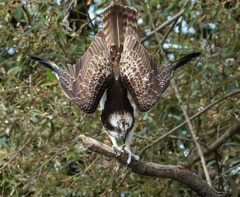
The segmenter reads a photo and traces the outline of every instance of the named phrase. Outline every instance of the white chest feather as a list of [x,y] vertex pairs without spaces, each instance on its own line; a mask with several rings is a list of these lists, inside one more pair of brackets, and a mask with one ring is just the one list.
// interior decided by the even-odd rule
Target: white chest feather
[[127,96],[133,108],[134,112],[134,117],[136,114],[137,107],[132,97],[129,92],[128,90],[127,95]]
[[100,101],[99,111],[102,111],[104,109],[105,103],[107,99],[107,90],[106,90],[103,95]]

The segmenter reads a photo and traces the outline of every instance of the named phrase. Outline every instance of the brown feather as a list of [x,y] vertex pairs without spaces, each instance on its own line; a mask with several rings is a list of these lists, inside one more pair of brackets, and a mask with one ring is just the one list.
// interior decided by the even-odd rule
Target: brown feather
[[102,21],[103,19],[103,31],[105,38],[108,50],[109,53],[114,63],[117,57],[119,60],[122,52],[123,48],[124,39],[126,34],[126,29],[129,25],[135,32],[137,28],[137,12],[135,8],[125,6],[117,5],[113,5],[108,7],[103,11]]
[[120,77],[123,88],[129,91],[135,103],[140,111],[147,111],[151,109],[165,91],[168,86],[173,75],[174,70],[190,61],[191,59],[200,55],[200,53],[192,53],[182,58],[175,63],[160,71],[143,46],[139,41],[136,34],[137,26],[137,12],[135,8],[119,5],[113,5],[106,8],[103,13],[103,31],[98,32],[88,49],[84,54],[81,60],[75,65],[71,66],[67,66],[63,69],[57,66],[56,64],[38,56],[31,55],[28,57],[36,61],[44,66],[53,70],[57,73],[61,85],[64,91],[68,96],[72,100],[86,113],[90,113],[94,112],[105,90],[109,88],[113,84],[114,76],[116,80]]
[[187,63],[192,59],[200,55],[200,53],[193,53],[186,56],[182,58],[177,62],[172,64],[167,67],[162,71],[159,70],[154,62],[146,50],[143,46],[138,40],[133,33],[134,31],[129,26],[127,30],[127,35],[125,39],[123,51],[121,58],[119,67],[121,79],[125,87],[127,88],[131,95],[139,110],[143,112],[150,110],[155,104],[168,87],[171,79],[175,70],[179,67]]
[[70,65],[63,69],[59,69],[59,71],[56,71],[59,77],[60,83],[64,91],[68,96],[72,100],[86,113],[91,113],[95,111],[98,104],[104,92],[111,83],[113,79],[111,63],[109,57],[105,42],[104,36],[102,32],[103,31],[99,31],[91,44],[88,49],[84,54],[81,60],[77,64],[72,66]]

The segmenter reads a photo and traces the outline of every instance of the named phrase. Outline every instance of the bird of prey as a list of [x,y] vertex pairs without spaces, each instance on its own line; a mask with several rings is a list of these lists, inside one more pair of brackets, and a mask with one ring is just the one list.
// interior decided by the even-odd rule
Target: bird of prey
[[[156,103],[167,88],[175,70],[187,63],[194,58],[200,55],[198,52],[189,54],[162,70],[159,69],[138,39],[137,32],[137,10],[131,7],[119,5],[111,5],[104,10],[102,15],[103,25],[103,30],[99,30],[91,44],[78,63],[61,67],[54,63],[39,56],[33,55],[27,55],[30,59],[36,61],[42,65],[53,70],[55,72],[65,94],[86,113],[93,113],[100,102],[101,115],[101,119],[103,126],[103,130],[107,133],[111,140],[113,145],[113,149],[122,153],[128,154],[127,164],[131,163],[132,156],[139,162],[139,157],[131,152],[130,148],[131,140],[133,136],[133,128],[135,120],[135,113],[136,107],[140,112],[145,112],[151,109]],[[118,145],[116,138],[122,138],[125,144],[124,148]]]

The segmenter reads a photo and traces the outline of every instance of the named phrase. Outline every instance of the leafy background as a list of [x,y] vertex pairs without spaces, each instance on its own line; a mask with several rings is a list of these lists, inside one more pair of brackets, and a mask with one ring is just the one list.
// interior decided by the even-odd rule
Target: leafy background
[[[44,56],[59,64],[73,64],[78,61],[91,42],[94,35],[101,26],[101,11],[110,4],[109,0],[102,1],[60,0],[56,1],[44,0],[11,1],[0,1],[0,101],[0,196],[195,196],[186,186],[175,181],[135,175],[130,172],[123,166],[119,166],[114,160],[108,161],[101,156],[86,150],[79,144],[78,138],[79,134],[85,134],[107,144],[111,145],[107,136],[101,130],[101,125],[98,111],[90,115],[86,115],[64,96],[54,74],[26,58],[26,54],[35,54]],[[164,41],[162,40],[169,30],[170,26],[166,27],[147,39],[144,44],[158,65],[162,67],[166,64],[159,49],[159,40],[169,61],[173,61],[193,51],[202,51],[202,56],[176,72],[174,76],[189,115],[192,116],[226,94],[239,90],[240,74],[239,61],[239,51],[240,47],[239,36],[239,25],[240,15],[238,1],[200,1],[194,0],[188,5],[183,15]],[[133,141],[133,152],[138,153],[153,141],[157,139],[185,120],[173,88],[171,86],[151,112],[138,114],[135,129],[136,136]],[[214,188],[223,191],[230,192],[235,196],[239,196],[240,172],[240,134],[238,131],[232,138],[225,143],[216,151],[206,157],[207,166]],[[192,122],[197,132],[202,149],[205,150],[239,120],[240,102],[238,93],[223,100],[195,118]],[[164,164],[189,164],[198,154],[186,124],[162,140],[154,144],[140,156],[144,160]],[[140,38],[144,38],[154,29],[173,16],[179,11],[186,1],[161,0],[160,4],[158,0],[132,1],[126,0],[123,4],[135,7],[139,12],[139,24],[138,33]],[[199,161],[188,168],[193,172],[205,178],[201,164]]]

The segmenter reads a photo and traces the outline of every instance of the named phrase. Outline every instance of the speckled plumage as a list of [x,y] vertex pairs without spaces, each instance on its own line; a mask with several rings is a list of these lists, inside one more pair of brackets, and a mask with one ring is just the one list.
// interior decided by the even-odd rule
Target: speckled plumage
[[[200,53],[193,53],[186,56],[165,68],[162,72],[157,66],[152,59],[137,37],[137,12],[135,8],[118,5],[113,5],[106,8],[103,12],[103,30],[99,30],[91,44],[81,59],[77,64],[60,67],[54,63],[41,57],[29,54],[29,58],[38,62],[44,66],[55,71],[61,85],[65,94],[74,102],[86,113],[94,113],[101,98],[101,108],[102,112],[101,119],[104,131],[109,135],[115,149],[121,151],[118,145],[115,138],[122,137],[126,145],[125,151],[129,154],[128,164],[131,162],[131,155],[138,159],[140,158],[130,152],[130,145],[133,134],[132,130],[134,123],[134,106],[136,105],[139,110],[143,112],[151,109],[168,87],[174,72],[177,68],[187,63],[192,59],[200,55]],[[129,100],[130,96],[134,103]]]

